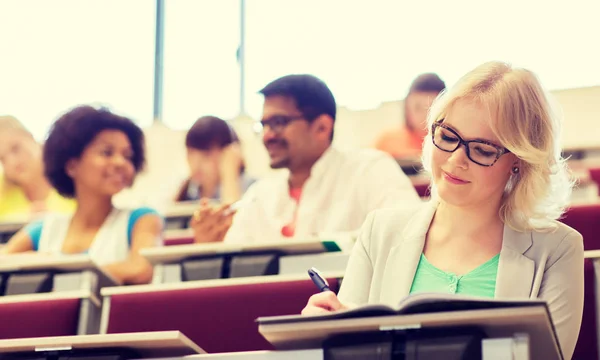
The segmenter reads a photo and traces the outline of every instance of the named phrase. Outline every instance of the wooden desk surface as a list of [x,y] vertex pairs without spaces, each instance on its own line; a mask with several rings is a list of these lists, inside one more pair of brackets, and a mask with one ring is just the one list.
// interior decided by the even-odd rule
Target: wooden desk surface
[[98,267],[90,260],[89,256],[81,254],[64,256],[55,256],[33,252],[28,252],[26,253],[3,255],[0,256],[0,271],[40,270],[50,268],[60,270],[84,270]]
[[187,202],[181,202],[172,204],[165,212],[164,214],[166,218],[170,218],[183,217],[191,216],[199,207],[198,201],[189,201]]
[[63,255],[54,255],[32,252],[15,254],[5,255],[0,255],[0,272],[13,272],[18,271],[41,270],[76,271],[92,270],[100,272],[110,279],[116,285],[121,283],[105,272],[85,254]]
[[11,233],[16,232],[22,228],[25,224],[24,223],[8,222],[0,222],[0,233]]
[[17,303],[32,302],[47,301],[71,299],[90,299],[95,305],[100,306],[101,304],[99,299],[89,290],[75,290],[71,291],[54,292],[46,293],[41,293],[17,295],[0,296],[0,305],[4,304]]
[[589,259],[600,259],[600,250],[587,250],[589,251],[584,251],[584,258]]
[[256,252],[273,250],[282,252],[286,254],[306,254],[327,252],[327,249],[321,240],[308,240],[304,241],[287,240],[280,242],[270,242],[241,244],[221,243],[192,244],[149,248],[140,250],[140,254],[154,264],[177,262],[190,257],[197,256],[221,254],[245,252]]
[[189,228],[185,228],[187,229],[171,229],[165,230],[164,234],[164,238],[165,240],[176,239],[189,238],[193,238],[193,229]]
[[[208,280],[191,281],[171,283],[140,285],[135,285],[103,288],[101,292],[102,297],[107,296],[153,292],[191,289],[206,288],[224,286],[251,285],[255,284],[296,281],[311,280],[307,274],[292,274],[288,275],[276,275],[220,279]],[[343,278],[345,272],[323,272],[322,275],[327,278]]]
[[161,332],[154,332],[111,334],[89,335],[55,337],[0,340],[0,353],[6,353],[29,352],[59,349],[72,349],[74,350],[112,348],[129,348],[139,351],[142,356],[154,357],[165,356],[181,356],[206,353],[201,348],[179,331],[165,331]]
[[298,322],[264,325],[259,322],[259,332],[272,344],[279,350],[318,348],[322,346],[322,341],[331,335],[338,334],[413,328],[432,328],[475,325],[483,328],[488,336],[493,338],[502,337],[512,337],[515,332],[530,334],[532,359],[559,360],[557,340],[554,335],[548,312],[543,306],[529,307],[448,312],[360,318]]

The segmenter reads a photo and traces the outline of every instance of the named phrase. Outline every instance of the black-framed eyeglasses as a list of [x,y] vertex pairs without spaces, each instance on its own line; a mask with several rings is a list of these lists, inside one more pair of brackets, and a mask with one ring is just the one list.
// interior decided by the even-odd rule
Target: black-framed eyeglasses
[[466,141],[461,138],[456,131],[442,123],[443,119],[436,122],[432,125],[432,140],[434,145],[439,149],[445,152],[455,152],[462,144],[465,148],[467,157],[473,162],[479,165],[488,167],[493,166],[500,157],[505,154],[511,152],[505,148],[484,140],[474,140]]
[[282,132],[292,121],[300,120],[305,119],[303,115],[288,116],[286,115],[274,115],[267,119],[264,119],[260,121],[263,133],[268,126],[273,132],[278,133]]

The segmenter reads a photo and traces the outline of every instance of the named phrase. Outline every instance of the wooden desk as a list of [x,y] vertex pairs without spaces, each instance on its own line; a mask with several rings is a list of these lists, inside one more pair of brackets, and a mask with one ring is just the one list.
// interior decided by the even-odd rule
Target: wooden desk
[[70,299],[88,299],[96,306],[100,307],[101,303],[98,297],[90,291],[82,290],[73,290],[71,291],[67,291],[59,292],[27,294],[6,296],[0,297],[0,305],[4,304],[21,303],[45,301],[63,300]]
[[444,312],[374,317],[341,319],[334,320],[297,321],[285,323],[267,323],[268,319],[258,319],[259,325],[259,332],[272,344],[278,349],[285,350],[309,349],[322,347],[324,339],[334,335],[368,332],[430,328],[445,328],[449,329],[459,326],[481,326],[489,338],[509,338],[518,333],[527,333],[530,339],[532,359],[560,360],[560,351],[548,311],[543,305],[535,307],[517,307],[513,308]]
[[287,255],[313,254],[327,252],[330,247],[338,245],[334,242],[315,240],[298,241],[290,240],[280,242],[250,243],[246,244],[216,243],[198,244],[182,245],[167,247],[158,247],[143,249],[139,252],[153,264],[172,263],[180,261],[191,257],[224,254],[247,253],[270,251],[277,251]]
[[[193,355],[182,358],[154,359],[157,360],[209,360],[213,359],[218,360],[324,360],[324,349],[306,349],[304,350],[274,351],[259,351],[243,352]],[[481,360],[492,360],[505,359],[520,360],[529,359],[529,357],[516,352],[510,338],[506,338],[501,344],[489,344],[487,340],[482,340],[483,352]]]
[[[162,283],[256,276],[281,274],[283,269],[290,269],[297,268],[298,262],[303,260],[307,263],[302,273],[312,266],[317,266],[324,263],[320,257],[314,258],[315,264],[305,257],[309,255],[341,253],[342,248],[347,247],[342,240],[339,246],[337,241],[320,241],[316,240],[300,241],[286,240],[278,243],[271,242],[240,244],[218,243],[180,245],[143,249],[140,253],[154,265],[154,273],[152,283]],[[332,258],[333,263],[339,265],[339,259]],[[344,264],[339,270],[346,269]]]
[[173,204],[164,214],[166,222],[166,229],[184,229],[188,227],[189,221],[193,214],[199,207],[197,200],[190,202],[182,202]]
[[[143,285],[134,285],[114,287],[109,287],[101,289],[101,294],[105,301],[107,297],[109,298],[114,295],[137,294],[152,292],[158,292],[178,290],[195,289],[245,285],[298,281],[309,280],[308,274],[292,274],[290,275],[277,275],[220,279],[182,282],[178,283],[153,284]],[[344,272],[323,272],[322,275],[327,278],[343,278]]]
[[26,223],[16,222],[0,222],[0,232],[3,233],[9,232],[13,232],[13,233],[21,229],[25,224]]
[[151,332],[120,334],[112,334],[32,338],[8,340],[0,340],[0,353],[37,353],[55,350],[72,350],[80,352],[111,348],[119,348],[130,349],[145,357],[170,356],[181,356],[206,353],[201,348],[179,331],[164,331],[162,332]]
[[[29,253],[4,256],[0,258],[0,274],[2,281],[6,283],[4,296],[0,296],[0,307],[19,304],[32,307],[22,310],[34,313],[39,302],[54,302],[62,309],[64,303],[70,303],[70,307],[65,309],[75,320],[77,324],[77,331],[61,333],[64,335],[70,335],[95,333],[99,332],[101,310],[100,289],[105,286],[114,286],[119,284],[116,280],[104,272],[86,255],[52,256],[45,254]],[[53,306],[48,305],[48,311],[52,311]],[[28,330],[24,329],[26,335]]]
[[324,351],[321,349],[312,349],[308,350],[276,351],[257,351],[224,353],[193,355],[187,356],[183,358],[177,358],[153,359],[156,360],[209,360],[213,359],[218,360],[324,360]]
[[48,269],[52,270],[67,271],[76,271],[92,269],[97,267],[90,259],[87,255],[81,254],[57,256],[33,252],[6,255],[0,255],[0,272],[11,271],[44,270]]
[[12,236],[22,228],[25,224],[24,222],[14,222],[10,221],[12,222],[0,222],[0,244],[2,244],[8,242]]
[[164,232],[164,239],[167,240],[175,239],[188,238],[193,238],[194,232],[193,234],[193,229],[189,228],[184,228],[186,229],[169,229]]
[[194,211],[198,210],[199,206],[199,201],[187,201],[185,202],[180,202],[174,203],[165,211],[164,216],[168,218],[183,217],[187,217],[193,215]]
[[92,271],[107,278],[110,282],[110,286],[120,285],[120,282],[104,271],[85,254],[67,255],[51,255],[33,252],[19,254],[3,255],[0,256],[0,273],[31,271],[42,271],[75,272]]

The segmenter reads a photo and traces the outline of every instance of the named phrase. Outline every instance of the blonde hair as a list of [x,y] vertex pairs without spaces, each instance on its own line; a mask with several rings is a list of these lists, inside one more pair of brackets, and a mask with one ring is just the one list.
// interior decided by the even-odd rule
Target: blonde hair
[[22,132],[26,134],[31,135],[31,134],[19,120],[12,116],[7,115],[1,116],[0,114],[0,131],[11,130],[16,130]]
[[[30,138],[35,141],[31,132],[29,132],[19,120],[12,116],[6,115],[0,115],[0,133],[9,130],[13,130],[18,132]],[[0,197],[2,193],[15,186],[10,180],[2,176],[4,169],[2,169],[2,164],[0,164]]]
[[[429,140],[433,123],[444,118],[451,106],[461,99],[468,99],[477,101],[487,109],[492,120],[489,125],[501,144],[520,160],[519,173],[511,176],[507,184],[499,211],[502,221],[516,231],[537,230],[546,230],[556,228],[556,220],[564,213],[569,201],[573,184],[564,160],[561,156],[560,139],[560,119],[547,93],[542,87],[537,77],[531,71],[500,62],[488,62],[477,67],[465,75],[450,89],[439,96],[431,107],[428,117]],[[431,163],[433,147],[432,141],[425,140],[423,148],[423,165],[425,170],[431,173]],[[435,197],[436,190],[432,189]]]

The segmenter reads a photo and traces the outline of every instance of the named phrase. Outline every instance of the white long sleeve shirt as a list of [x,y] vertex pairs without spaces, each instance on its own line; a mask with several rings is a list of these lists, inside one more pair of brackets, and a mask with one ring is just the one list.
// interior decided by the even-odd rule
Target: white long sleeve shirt
[[240,207],[225,238],[226,242],[239,243],[273,241],[283,240],[282,228],[292,222],[296,211],[295,228],[293,239],[302,240],[313,238],[323,233],[349,232],[358,230],[364,221],[368,213],[376,209],[411,205],[421,201],[410,180],[401,170],[398,164],[387,154],[374,150],[359,150],[343,152],[330,147],[312,167],[310,176],[304,184],[299,204],[289,195],[289,171],[283,171],[271,177],[263,179],[251,186],[242,199]]

